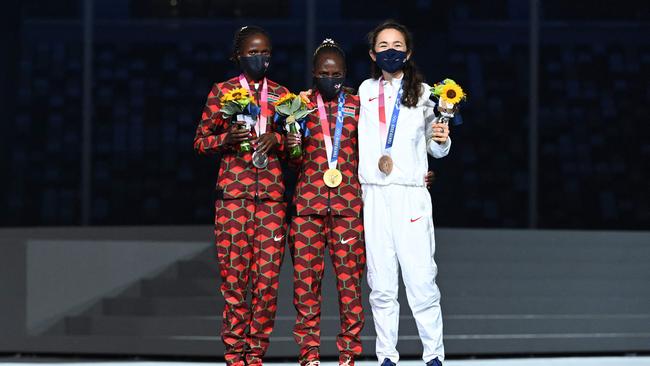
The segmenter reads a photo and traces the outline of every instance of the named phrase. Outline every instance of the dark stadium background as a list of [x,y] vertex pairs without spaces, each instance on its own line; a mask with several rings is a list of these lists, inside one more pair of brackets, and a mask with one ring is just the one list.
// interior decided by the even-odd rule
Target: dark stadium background
[[0,182],[0,226],[140,225],[209,224],[213,219],[213,193],[218,161],[196,155],[192,148],[193,135],[211,83],[234,76],[237,71],[228,60],[234,31],[244,24],[258,24],[270,31],[274,48],[270,76],[296,92],[309,87],[310,55],[322,38],[332,37],[344,46],[348,57],[348,86],[357,87],[370,73],[364,34],[389,16],[408,25],[415,37],[415,58],[429,83],[451,76],[464,86],[470,96],[462,112],[465,123],[452,129],[453,149],[449,157],[431,164],[437,178],[432,188],[435,222],[439,227],[606,229],[647,229],[650,225],[649,173],[650,37],[650,2],[638,0],[600,1],[520,0],[472,1],[326,1],[183,0],[43,1],[32,0],[2,2],[1,104],[0,163],[4,177]]
[[[219,334],[223,301],[215,256],[213,229],[217,157],[199,157],[192,148],[196,126],[211,85],[238,74],[229,58],[233,33],[243,25],[256,24],[268,29],[274,46],[270,77],[296,91],[310,87],[311,53],[323,38],[333,38],[343,45],[348,57],[348,86],[357,87],[370,73],[365,34],[388,17],[405,23],[415,35],[415,58],[429,84],[450,77],[459,82],[470,95],[462,110],[464,124],[452,127],[453,146],[449,157],[429,162],[437,177],[431,189],[436,229],[436,257],[445,331],[445,349],[449,358],[596,355],[637,355],[650,353],[650,84],[650,2],[646,0],[495,0],[491,1],[375,0],[57,0],[9,0],[0,3],[0,120],[0,356],[47,355],[71,359],[87,356],[176,358],[189,357],[222,360],[223,347]],[[280,275],[278,315],[267,357],[271,360],[295,360],[298,350],[291,333],[294,322],[291,256],[286,253]],[[323,283],[323,358],[337,358],[335,335],[340,325],[334,277],[328,264]],[[403,358],[417,359],[421,352],[417,329],[402,291],[399,349]],[[362,285],[367,322],[362,334],[365,360],[374,358],[374,331],[365,281]]]

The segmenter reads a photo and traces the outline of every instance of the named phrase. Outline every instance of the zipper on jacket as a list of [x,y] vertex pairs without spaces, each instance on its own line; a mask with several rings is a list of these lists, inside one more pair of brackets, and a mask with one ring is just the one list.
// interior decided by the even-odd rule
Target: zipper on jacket
[[255,193],[254,200],[256,204],[259,204],[261,201],[259,195],[259,170],[256,166],[255,168],[255,174],[256,178],[255,183]]
[[327,215],[330,215],[331,213],[331,196],[330,198],[331,192],[331,188],[328,187],[327,207]]

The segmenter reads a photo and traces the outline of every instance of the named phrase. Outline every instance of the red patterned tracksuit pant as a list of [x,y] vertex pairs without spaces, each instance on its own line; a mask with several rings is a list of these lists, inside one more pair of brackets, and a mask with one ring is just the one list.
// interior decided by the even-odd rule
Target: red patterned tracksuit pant
[[308,215],[294,217],[291,226],[291,251],[294,267],[294,304],[298,313],[294,330],[294,337],[300,348],[300,360],[301,366],[314,359],[319,359],[321,300],[321,284],[324,268],[324,257],[328,246],[337,281],[341,330],[337,337],[337,346],[342,357],[349,356],[353,358],[361,353],[362,348],[360,334],[364,324],[364,318],[361,299],[361,280],[365,262],[362,218],[356,217]]
[[[222,281],[221,290],[225,303],[223,314],[222,337],[225,347],[225,359],[227,365],[257,365],[262,363],[262,358],[269,345],[269,337],[273,329],[276,311],[280,269],[284,251],[286,202],[264,201],[259,202],[243,199],[228,200],[217,200],[216,205],[215,231],[219,268]],[[246,302],[249,280],[252,288],[252,304]]]

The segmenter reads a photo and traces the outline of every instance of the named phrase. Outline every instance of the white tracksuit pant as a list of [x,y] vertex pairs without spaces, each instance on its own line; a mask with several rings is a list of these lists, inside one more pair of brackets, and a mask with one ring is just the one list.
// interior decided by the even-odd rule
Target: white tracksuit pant
[[370,300],[377,335],[376,344],[376,354],[380,363],[387,357],[396,364],[400,358],[397,350],[399,314],[398,289],[398,272],[401,267],[408,303],[412,311],[423,346],[423,360],[426,362],[437,357],[443,362],[444,355],[440,293],[435,281],[437,267],[434,260],[435,244],[431,199],[426,188],[393,184],[387,185],[362,184],[364,207],[364,225],[368,282],[371,289]]

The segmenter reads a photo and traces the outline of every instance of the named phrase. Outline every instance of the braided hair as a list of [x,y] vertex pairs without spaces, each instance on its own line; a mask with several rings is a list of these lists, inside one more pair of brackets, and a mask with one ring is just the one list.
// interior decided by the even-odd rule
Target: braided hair
[[[374,47],[378,36],[380,32],[386,29],[393,29],[399,31],[403,36],[405,40],[406,49],[411,53],[411,57],[405,63],[403,69],[404,76],[403,81],[403,93],[401,103],[408,107],[414,107],[416,106],[423,91],[422,84],[424,79],[413,60],[413,39],[411,34],[405,26],[392,20],[388,20],[377,26],[374,30],[369,33],[367,37],[370,50],[374,53]],[[378,79],[382,76],[382,72],[375,62],[371,62],[371,74],[374,79]]]
[[244,26],[235,32],[233,40],[232,51],[230,58],[230,60],[234,62],[239,65],[238,55],[239,57],[241,47],[245,40],[254,35],[263,35],[268,39],[270,45],[270,37],[266,30],[258,26],[253,25],[249,26]]
[[345,62],[346,58],[343,49],[333,40],[329,38],[325,38],[317,48],[313,55],[313,68],[316,68],[317,62],[322,55],[331,54],[335,54],[341,57],[343,61],[343,66],[346,67]]

